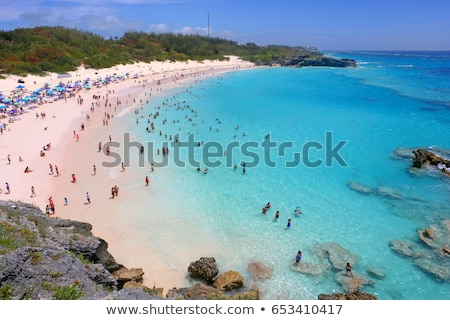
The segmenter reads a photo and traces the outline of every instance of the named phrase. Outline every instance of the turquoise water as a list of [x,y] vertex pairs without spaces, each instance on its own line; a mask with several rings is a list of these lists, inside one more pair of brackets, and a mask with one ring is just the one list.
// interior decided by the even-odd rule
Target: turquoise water
[[[215,256],[221,272],[237,270],[245,277],[247,286],[259,287],[262,299],[315,299],[319,293],[342,292],[347,279],[329,260],[327,250],[337,254],[338,265],[352,259],[354,276],[369,282],[360,289],[375,294],[380,299],[450,299],[450,258],[437,249],[431,249],[420,240],[417,230],[432,227],[439,232],[439,246],[450,245],[449,230],[445,231],[444,221],[450,220],[450,179],[432,170],[417,173],[410,171],[411,159],[394,156],[397,148],[433,147],[448,155],[450,144],[450,52],[339,52],[329,54],[357,59],[358,68],[346,69],[322,68],[270,68],[235,72],[167,93],[165,98],[153,98],[135,114],[124,117],[120,121],[129,121],[132,139],[145,145],[152,140],[156,172],[150,172],[148,163],[144,168],[137,168],[137,154],[132,155],[131,168],[137,178],[149,174],[153,190],[150,195],[139,187],[144,179],[136,178],[136,196],[120,206],[123,212],[135,211],[134,226],[145,234],[171,268],[187,269],[189,263],[203,256]],[[176,150],[169,144],[168,166],[159,167],[163,157],[155,149],[174,140],[178,132],[180,141],[187,141],[190,132],[195,142],[205,142],[201,147],[180,149],[180,160],[186,166],[175,165]],[[258,261],[273,269],[270,279],[256,279],[247,269],[248,263]],[[391,248],[394,240],[409,244],[422,260],[400,254]],[[370,187],[371,194],[363,194],[348,187],[349,180]],[[438,277],[417,264],[441,268],[447,278]],[[206,150],[214,154],[208,160],[221,162],[219,166],[202,162]],[[262,143],[268,139],[287,148],[264,148]],[[200,162],[201,172],[187,162],[187,155]],[[298,249],[303,252],[302,264],[295,266],[294,259]],[[385,196],[375,191],[380,187],[389,189],[394,197]],[[336,155],[327,160],[327,142],[329,151],[337,147]],[[269,200],[272,206],[265,215],[260,210]],[[148,121],[155,122],[155,132],[147,132]],[[287,168],[296,155],[300,155],[300,162]],[[297,206],[301,207],[302,215],[293,213]],[[245,175],[241,166],[243,160],[247,165]],[[277,222],[274,218],[277,209],[281,214]],[[293,221],[289,230],[286,226],[289,217]],[[377,277],[368,270],[377,270]],[[186,277],[185,284],[194,283]],[[208,174],[201,173],[208,166]]]

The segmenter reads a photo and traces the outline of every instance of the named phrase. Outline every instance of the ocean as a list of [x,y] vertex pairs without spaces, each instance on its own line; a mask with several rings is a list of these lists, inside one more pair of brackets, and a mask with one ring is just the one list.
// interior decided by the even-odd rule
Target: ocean
[[[198,82],[194,85],[165,92],[165,97],[149,97],[148,90],[134,110],[115,119],[126,124],[130,140],[142,144],[146,150],[141,156],[134,146],[126,157],[128,167],[127,188],[133,188],[133,195],[118,204],[118,211],[132,227],[137,240],[150,244],[158,268],[176,271],[174,281],[185,287],[197,283],[186,274],[189,263],[204,256],[216,258],[220,274],[230,270],[238,271],[244,278],[246,287],[258,288],[262,299],[316,299],[320,293],[343,292],[357,282],[362,290],[382,300],[441,300],[450,298],[450,256],[442,251],[442,246],[450,247],[450,177],[432,168],[412,171],[412,149],[425,148],[450,158],[450,52],[350,52],[325,52],[332,56],[356,59],[358,68],[266,68],[236,71]],[[419,238],[419,230],[432,230],[428,243]],[[344,265],[351,261],[353,277],[345,274]],[[249,265],[264,268],[263,274],[255,274]],[[148,275],[158,287],[158,275],[153,271]],[[146,174],[151,179],[149,188],[142,188]],[[302,262],[295,264],[295,255],[302,250]],[[271,206],[264,214],[262,209],[269,201]],[[161,154],[167,145],[168,155]],[[145,162],[139,166],[139,157]]]

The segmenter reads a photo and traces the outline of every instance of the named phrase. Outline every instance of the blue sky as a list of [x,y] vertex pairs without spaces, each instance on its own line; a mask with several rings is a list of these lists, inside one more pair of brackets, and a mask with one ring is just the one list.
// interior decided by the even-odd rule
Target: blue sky
[[234,40],[240,43],[253,42],[259,45],[269,44],[314,46],[321,50],[450,50],[450,0],[289,0],[278,0],[274,1],[260,0],[102,0],[0,0],[0,30],[11,30],[22,27],[49,26],[62,26],[89,31],[107,38],[121,36],[127,31],[166,32],[207,35],[208,27],[208,10],[210,19],[210,36]]

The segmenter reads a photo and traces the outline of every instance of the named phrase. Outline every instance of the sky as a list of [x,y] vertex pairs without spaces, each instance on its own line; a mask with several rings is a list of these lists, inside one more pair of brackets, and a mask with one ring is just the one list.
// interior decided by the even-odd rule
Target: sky
[[450,0],[278,0],[274,1],[260,0],[58,0],[0,0],[0,30],[9,31],[18,28],[26,28],[40,26],[61,26],[91,32],[106,38],[123,36],[124,32],[135,31],[166,33],[197,34],[231,40],[241,43],[251,42],[260,45],[312,46],[322,50],[450,50]]

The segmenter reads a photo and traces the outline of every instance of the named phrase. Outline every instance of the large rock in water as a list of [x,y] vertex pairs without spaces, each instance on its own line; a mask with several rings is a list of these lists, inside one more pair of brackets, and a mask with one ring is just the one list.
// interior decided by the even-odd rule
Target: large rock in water
[[214,257],[203,257],[198,260],[190,263],[188,267],[188,273],[192,278],[203,279],[208,282],[212,282],[214,278],[218,275],[219,271],[216,261]]
[[417,168],[421,168],[428,164],[433,166],[437,166],[441,164],[445,166],[446,168],[450,168],[450,160],[439,156],[433,152],[423,149],[413,150],[414,157],[413,162],[413,167]]
[[215,288],[222,291],[237,289],[243,287],[244,283],[244,279],[243,278],[238,272],[234,271],[229,271],[221,275],[214,281],[213,286]]

